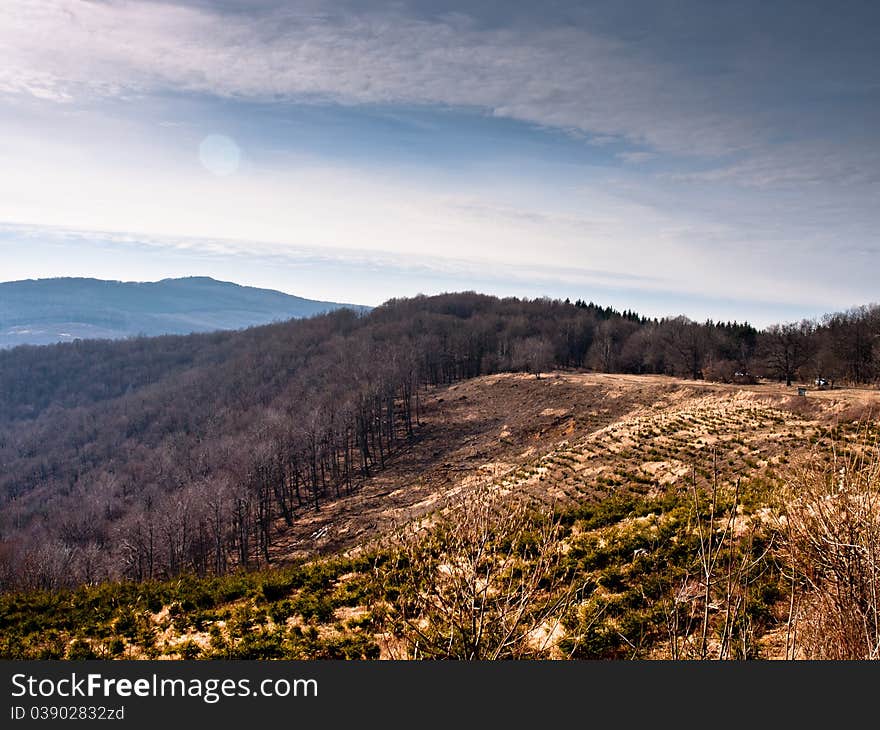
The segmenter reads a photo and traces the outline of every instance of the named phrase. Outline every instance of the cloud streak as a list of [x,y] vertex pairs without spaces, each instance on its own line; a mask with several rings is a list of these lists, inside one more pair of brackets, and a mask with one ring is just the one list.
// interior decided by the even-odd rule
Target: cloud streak
[[[453,258],[374,250],[332,249],[224,239],[153,236],[128,232],[73,230],[30,225],[0,224],[0,256],[6,247],[26,247],[37,255],[58,259],[59,253],[87,266],[82,269],[65,261],[57,271],[46,272],[52,276],[90,276],[121,280],[149,280],[180,275],[176,268],[178,261],[199,261],[198,274],[276,289],[303,296],[333,298],[375,305],[391,297],[469,289],[519,296],[585,297],[623,308],[637,307],[644,315],[663,316],[681,314],[734,318],[749,316],[759,323],[806,312],[805,304],[754,298],[747,306],[715,293],[688,292],[661,277],[635,276],[627,272],[593,270],[577,266],[500,264],[472,258]],[[135,277],[126,262],[130,256],[142,262]],[[101,261],[102,267],[95,269],[92,259]]]
[[[846,185],[879,179],[880,161],[870,138],[852,141],[861,117],[863,130],[880,122],[880,87],[870,73],[871,51],[862,47],[876,17],[869,13],[860,32],[855,20],[789,4],[709,11],[702,4],[685,2],[664,16],[652,3],[631,5],[632,19],[610,26],[603,2],[574,14],[576,22],[553,22],[536,13],[524,23],[516,8],[497,8],[491,24],[463,6],[428,13],[417,5],[368,3],[188,2],[121,0],[5,0],[0,9],[0,98],[28,97],[61,103],[173,93],[265,102],[290,101],[306,103],[436,105],[474,108],[489,114],[580,134],[593,141],[615,140],[636,146],[617,155],[625,165],[638,165],[658,158],[705,158],[708,170],[675,170],[676,180],[698,182],[731,180],[746,186],[768,187],[831,182]],[[772,153],[778,141],[792,150]],[[820,26],[828,41],[813,40]],[[794,16],[807,29],[791,28]],[[834,133],[826,125],[839,125],[844,133]]]
[[668,152],[722,154],[748,147],[756,132],[749,121],[731,116],[710,101],[712,88],[686,83],[671,65],[639,62],[625,43],[597,35],[584,27],[482,28],[462,14],[427,20],[387,11],[336,14],[318,6],[308,12],[277,8],[260,13],[229,15],[203,6],[133,2],[83,2],[79,0],[6,0],[1,8],[5,61],[0,72],[0,90],[59,101],[169,92],[206,94],[266,101],[281,99],[349,104],[379,103],[434,104],[475,107],[494,115],[601,136],[612,135]]
[[94,241],[113,247],[138,246],[170,251],[230,256],[258,256],[263,258],[351,267],[386,268],[421,276],[464,276],[479,271],[482,279],[488,281],[517,281],[565,283],[581,286],[589,285],[661,289],[670,285],[661,277],[572,266],[499,264],[478,258],[443,257],[390,251],[282,245],[276,243],[233,239],[150,235],[132,232],[82,230],[0,222],[0,238],[22,242],[35,242],[77,246]]

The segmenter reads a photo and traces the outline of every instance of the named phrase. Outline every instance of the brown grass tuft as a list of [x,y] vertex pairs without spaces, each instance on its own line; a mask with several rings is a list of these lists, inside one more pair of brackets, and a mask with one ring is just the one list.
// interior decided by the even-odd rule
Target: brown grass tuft
[[876,442],[865,442],[863,447],[843,455],[836,452],[830,462],[817,458],[807,458],[791,471],[784,497],[781,524],[783,538],[779,557],[790,573],[792,587],[786,654],[791,658],[846,660],[880,658],[880,451]]

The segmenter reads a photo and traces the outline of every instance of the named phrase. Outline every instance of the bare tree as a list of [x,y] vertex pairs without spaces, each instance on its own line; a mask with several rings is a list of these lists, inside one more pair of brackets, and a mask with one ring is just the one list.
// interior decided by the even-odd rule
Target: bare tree
[[797,376],[798,372],[809,360],[814,350],[814,343],[812,336],[815,330],[815,325],[807,319],[797,323],[789,323],[781,325],[774,325],[768,328],[763,339],[763,345],[766,362],[769,369],[781,379],[785,379],[787,386],[791,386],[793,379]]
[[677,371],[695,379],[701,378],[703,365],[709,350],[710,343],[707,328],[682,316],[663,323],[664,327],[665,343],[669,359],[675,366]]
[[553,363],[553,349],[551,343],[542,337],[530,337],[517,343],[514,349],[513,358],[513,365],[515,369],[535,374],[539,378],[541,372],[551,367]]
[[590,349],[587,355],[587,361],[590,366],[603,372],[613,372],[617,370],[624,344],[627,340],[638,327],[638,325],[630,321],[617,318],[605,320],[599,323]]

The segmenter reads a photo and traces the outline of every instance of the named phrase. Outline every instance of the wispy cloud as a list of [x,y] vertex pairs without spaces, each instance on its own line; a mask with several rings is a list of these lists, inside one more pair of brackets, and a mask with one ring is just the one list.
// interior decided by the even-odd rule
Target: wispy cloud
[[[730,179],[763,186],[810,183],[813,175],[829,178],[808,161],[820,155],[830,161],[830,174],[845,180],[877,177],[880,161],[860,154],[871,149],[870,138],[851,139],[880,121],[880,87],[871,73],[874,13],[862,19],[785,2],[771,8],[758,3],[710,10],[703,4],[686,0],[665,13],[653,3],[633,2],[625,17],[603,5],[572,6],[568,14],[576,21],[532,10],[523,22],[523,6],[444,5],[429,12],[420,3],[235,1],[167,0],[5,0],[0,7],[0,94],[69,103],[98,98],[134,98],[146,94],[205,94],[238,100],[357,104],[416,104],[462,106],[580,135],[593,144],[622,141],[637,147],[617,155],[628,166],[644,162],[658,153],[713,159],[711,170],[690,176],[695,181]],[[804,31],[806,46],[792,30],[790,13],[807,29],[822,28],[823,44]],[[792,142],[805,148],[799,154],[769,155],[767,151]],[[736,165],[720,158],[738,156]]]
[[786,187],[791,188],[835,185],[840,186],[857,186],[872,185],[880,182],[880,149],[871,145],[844,148],[824,141],[789,143],[769,146],[758,155],[698,171],[668,173],[663,176],[672,180],[703,183],[730,182],[750,187],[766,189]]
[[664,288],[670,285],[660,276],[638,275],[625,271],[594,270],[578,266],[501,264],[477,257],[471,258],[446,257],[389,251],[283,245],[271,242],[216,238],[148,235],[134,232],[82,230],[0,222],[0,238],[20,242],[35,242],[77,246],[86,243],[97,243],[112,247],[147,247],[161,250],[227,256],[253,256],[290,262],[327,264],[348,267],[372,267],[427,277],[450,277],[473,276],[476,271],[483,281],[564,283],[581,286]]
[[[751,317],[760,324],[808,311],[805,304],[753,297],[747,305],[716,292],[686,292],[676,283],[656,277],[592,270],[576,266],[500,264],[473,258],[451,258],[391,252],[280,246],[276,244],[219,239],[151,236],[136,233],[57,229],[41,226],[0,224],[0,257],[6,247],[26,247],[37,255],[71,259],[46,276],[86,276],[123,280],[152,280],[180,275],[175,267],[180,260],[189,262],[188,274],[207,275],[310,297],[378,304],[392,296],[470,289],[517,296],[582,297],[621,307],[636,308],[651,316],[686,314],[724,318]],[[142,263],[135,273],[128,264],[132,258]]]
[[481,28],[461,14],[428,20],[393,11],[334,13],[331,4],[302,12],[285,5],[260,13],[229,15],[206,5],[121,1],[84,3],[78,0],[6,0],[0,10],[4,62],[0,70],[0,90],[62,101],[94,96],[114,96],[173,91],[265,100],[292,99],[346,103],[395,103],[465,105],[484,109],[490,113],[544,125],[587,132],[599,139],[611,135],[669,151],[719,153],[743,148],[754,135],[751,123],[706,103],[709,89],[684,83],[676,69],[662,63],[644,63],[634,58],[626,44],[591,32],[587,27]]

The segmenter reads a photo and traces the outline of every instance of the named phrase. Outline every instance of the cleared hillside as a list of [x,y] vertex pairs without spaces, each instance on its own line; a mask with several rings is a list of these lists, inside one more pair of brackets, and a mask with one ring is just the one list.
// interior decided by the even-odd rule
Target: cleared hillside
[[[554,555],[533,591],[524,635],[503,656],[607,658],[701,656],[784,658],[793,649],[785,638],[791,599],[779,549],[783,495],[800,463],[826,464],[836,474],[838,458],[863,452],[880,433],[870,415],[880,412],[880,392],[864,390],[811,391],[804,398],[777,384],[743,386],[700,383],[668,377],[549,372],[541,375],[497,374],[430,389],[423,398],[419,432],[349,496],[327,500],[288,527],[279,519],[270,569],[215,578],[186,577],[168,582],[107,584],[75,591],[10,595],[0,600],[0,624],[7,636],[4,656],[328,658],[443,656],[446,638],[432,646],[432,630],[445,637],[448,627],[436,609],[450,594],[430,592],[437,575],[446,591],[472,546],[460,533],[472,515],[487,510],[482,557],[493,561],[529,534],[516,556],[515,574],[526,575],[539,557],[546,524],[553,524]],[[712,599],[702,596],[700,525],[714,535],[719,562],[711,581]],[[491,636],[475,649],[449,644],[450,656],[491,656]],[[499,621],[505,617],[488,577],[482,604]],[[511,532],[510,515],[530,515],[517,525],[526,532]],[[700,642],[700,617],[705,604],[708,632]],[[733,571],[733,555],[746,567]]]
[[773,383],[744,386],[697,382],[670,377],[560,372],[541,375],[505,374],[486,376],[431,390],[425,398],[418,439],[399,450],[381,473],[365,481],[353,496],[327,502],[286,531],[272,552],[276,560],[301,559],[351,548],[387,531],[397,524],[422,516],[454,496],[486,485],[564,507],[621,493],[660,495],[666,488],[688,483],[695,468],[704,476],[713,466],[714,453],[720,478],[772,482],[788,464],[809,453],[816,443],[829,437],[839,423],[847,427],[880,414],[880,392],[866,389],[811,390],[806,397],[796,396],[796,389]]

